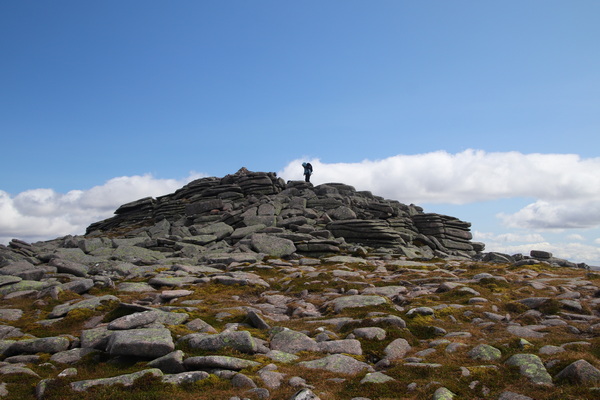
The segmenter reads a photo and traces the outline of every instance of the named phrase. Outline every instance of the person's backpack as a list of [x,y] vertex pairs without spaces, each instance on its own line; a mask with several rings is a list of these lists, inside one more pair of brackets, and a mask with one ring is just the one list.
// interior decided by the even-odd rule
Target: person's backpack
[[312,165],[309,163],[307,163],[306,168],[310,171],[311,175],[313,171]]

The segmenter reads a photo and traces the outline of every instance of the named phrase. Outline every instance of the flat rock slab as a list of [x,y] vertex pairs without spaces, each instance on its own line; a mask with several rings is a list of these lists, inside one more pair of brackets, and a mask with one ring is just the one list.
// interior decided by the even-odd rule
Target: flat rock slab
[[154,359],[165,355],[173,351],[175,347],[170,331],[167,329],[158,328],[160,329],[137,329],[121,331],[116,331],[110,336],[107,347],[107,351],[112,355],[134,356]]
[[157,287],[180,287],[195,284],[199,282],[199,278],[195,277],[183,277],[161,276],[155,276],[148,281],[148,284]]
[[88,267],[83,264],[71,261],[58,258],[55,258],[50,261],[49,265],[57,268],[58,273],[65,273],[80,277],[86,277],[89,271]]
[[363,258],[347,256],[343,256],[339,255],[341,256],[335,256],[329,257],[324,259],[325,262],[332,263],[345,263],[343,264],[349,263],[362,264],[360,265],[368,264],[367,260]]
[[32,280],[22,280],[20,281],[0,286],[0,295],[7,295],[11,293],[25,291],[39,291],[44,289],[50,285],[45,282],[36,281]]
[[134,263],[153,264],[153,262],[164,259],[165,257],[164,253],[158,252],[160,251],[155,251],[136,246],[120,246],[113,251],[112,257],[115,259]]
[[543,338],[545,335],[545,333],[537,332],[531,329],[525,327],[517,326],[508,326],[507,329],[508,332],[516,336],[523,338]]
[[21,375],[28,375],[33,376],[39,378],[39,375],[32,370],[28,368],[22,366],[16,365],[8,365],[0,367],[0,375],[14,375],[12,374]]
[[81,294],[86,292],[94,287],[94,281],[91,279],[79,279],[73,281],[62,284],[61,288],[66,291],[71,291],[75,293]]
[[142,293],[145,292],[151,292],[157,290],[148,284],[144,282],[121,282],[117,287],[117,289],[121,292],[138,292]]
[[355,375],[364,371],[372,371],[372,367],[365,363],[358,361],[352,357],[340,354],[335,354],[320,359],[298,363],[299,366],[311,369],[320,369],[342,374]]
[[342,312],[345,308],[356,308],[361,307],[376,306],[388,303],[386,299],[380,296],[374,295],[352,295],[350,296],[345,296],[336,298],[326,303],[326,305],[329,305],[333,306],[334,312],[338,313]]
[[109,323],[107,327],[110,330],[124,330],[133,329],[144,326],[150,324],[154,322],[158,319],[160,311],[145,311],[127,315],[116,319]]
[[359,382],[362,384],[369,383],[373,383],[378,384],[385,383],[390,381],[394,381],[395,379],[381,372],[374,372],[372,373],[367,373],[365,377]]
[[362,291],[362,294],[367,295],[373,294],[383,296],[390,298],[395,296],[399,294],[405,293],[407,292],[407,288],[403,286],[384,286],[382,287],[377,287],[367,288]]
[[271,286],[258,275],[253,273],[243,272],[230,272],[222,275],[213,276],[212,280],[217,283],[227,285],[251,285],[262,286],[268,288]]
[[234,262],[239,263],[254,263],[261,260],[264,256],[257,253],[247,252],[242,253],[215,253],[204,255],[203,254],[203,258],[209,263],[230,264]]
[[320,352],[333,354],[338,353],[350,354],[355,355],[362,355],[362,349],[360,341],[353,339],[345,339],[341,340],[334,340],[319,342],[318,344],[318,348]]
[[91,387],[100,385],[111,386],[116,384],[120,384],[126,386],[130,386],[134,384],[135,380],[140,378],[148,374],[158,377],[163,377],[163,373],[158,369],[149,369],[129,374],[108,378],[87,380],[72,382],[71,385],[72,390],[80,392],[86,391]]
[[8,275],[0,275],[0,286],[2,286],[19,282],[23,280],[21,277],[14,276]]
[[23,311],[19,309],[0,309],[0,320],[15,321],[19,320],[22,316],[23,315]]
[[177,264],[172,267],[172,270],[177,271],[183,271],[189,274],[196,275],[201,275],[210,274],[221,273],[224,271],[213,267],[205,266],[199,266],[181,265]]
[[224,356],[199,356],[197,357],[191,357],[184,360],[184,365],[188,370],[207,369],[223,369],[237,371],[247,368],[253,368],[261,365],[260,363],[253,361],[234,357]]
[[168,383],[177,385],[193,383],[210,377],[208,373],[204,371],[191,371],[189,372],[183,372],[175,374],[165,375],[163,376],[162,380],[164,383]]
[[216,351],[228,347],[242,352],[251,354],[257,352],[257,343],[248,331],[225,331],[219,334],[191,334],[181,339],[186,342],[189,347],[196,349],[200,349],[208,351]]
[[91,353],[97,352],[96,350],[89,348],[76,348],[68,350],[59,352],[54,354],[50,357],[50,361],[57,363],[66,364],[74,364],[80,361],[82,358]]
[[291,363],[296,361],[300,357],[293,354],[277,350],[272,350],[267,353],[264,355],[274,361],[276,361],[282,363]]
[[102,296],[84,300],[73,304],[64,304],[56,306],[49,315],[49,318],[58,318],[64,316],[73,310],[78,309],[95,309],[100,306],[104,303],[112,301],[120,302],[116,296],[110,295]]
[[4,351],[4,355],[7,356],[22,354],[50,353],[52,354],[67,350],[69,348],[70,342],[68,338],[60,336],[58,337],[51,337],[35,339],[28,339],[14,342]]

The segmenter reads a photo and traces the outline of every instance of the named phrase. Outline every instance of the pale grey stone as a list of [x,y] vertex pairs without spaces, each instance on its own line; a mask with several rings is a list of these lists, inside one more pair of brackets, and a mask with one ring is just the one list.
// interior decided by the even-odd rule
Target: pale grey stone
[[318,346],[317,342],[303,333],[291,330],[284,330],[274,335],[270,342],[271,349],[293,354],[303,351],[318,351]]
[[94,287],[94,281],[91,279],[80,279],[65,283],[61,285],[62,290],[69,291],[79,294],[85,293]]
[[334,312],[338,313],[342,312],[345,308],[355,308],[373,306],[381,305],[387,303],[387,300],[385,298],[375,295],[354,295],[350,296],[345,296],[336,298],[326,303],[326,305],[332,305]]
[[542,338],[546,335],[545,334],[541,332],[537,332],[533,330],[526,327],[516,326],[508,326],[507,329],[508,332],[516,336],[523,338]]
[[0,366],[0,375],[27,375],[32,376],[38,378],[40,378],[40,376],[32,370],[26,367],[25,367],[18,365],[3,365],[5,366]]
[[199,356],[197,357],[191,357],[184,360],[184,365],[188,370],[203,369],[214,369],[212,368],[238,371],[247,368],[255,367],[260,365],[260,363],[254,361],[242,359],[234,357],[224,356]]
[[242,352],[251,354],[256,353],[258,347],[257,343],[248,331],[224,331],[218,334],[193,334],[187,335],[180,339],[180,341],[187,343],[188,346],[194,349],[199,349],[209,351],[216,351],[228,347]]
[[67,350],[70,344],[70,340],[67,337],[61,336],[59,337],[52,337],[22,340],[14,342],[10,347],[4,351],[4,355],[8,356],[20,354],[48,353],[52,354]]
[[394,381],[395,379],[381,372],[373,372],[371,373],[367,373],[363,379],[361,379],[360,383],[362,384],[369,383],[378,384],[385,383],[390,381]]
[[555,380],[559,381],[566,380],[573,384],[594,385],[600,385],[600,371],[586,360],[581,359],[572,363],[561,371],[555,376]]
[[353,339],[345,339],[343,340],[335,340],[325,341],[318,343],[318,351],[331,354],[338,353],[342,353],[356,355],[362,355],[362,349],[360,341]]
[[250,239],[253,247],[255,251],[266,254],[273,257],[285,257],[290,255],[296,251],[296,248],[294,244],[291,240],[270,235],[264,234],[253,234]]
[[231,379],[231,383],[234,388],[256,388],[257,386],[255,382],[250,378],[248,376],[241,373],[236,373]]
[[433,400],[450,400],[454,398],[455,398],[456,394],[452,392],[448,389],[444,387],[437,388],[433,395]]
[[356,328],[353,332],[355,337],[364,339],[373,340],[384,340],[386,336],[386,332],[384,329],[377,327],[365,327],[363,328]]
[[65,273],[80,277],[87,277],[89,271],[87,266],[82,263],[79,263],[59,258],[53,258],[49,263],[50,266],[56,267],[59,273]]
[[73,349],[67,350],[55,353],[50,357],[50,361],[57,363],[64,364],[74,364],[80,361],[84,357],[89,354],[97,351],[91,348],[75,348]]
[[201,319],[200,318],[196,318],[186,324],[186,327],[191,330],[206,333],[218,333],[216,329],[212,327],[212,326]]
[[184,372],[170,374],[162,376],[162,382],[176,385],[187,384],[196,382],[200,381],[209,377],[208,373],[204,371],[190,371]]
[[293,354],[277,350],[271,350],[265,354],[265,356],[275,361],[282,363],[292,363],[296,361],[300,357]]
[[185,371],[185,367],[183,365],[183,360],[184,354],[182,350],[177,350],[163,356],[150,361],[147,365],[152,368],[156,368],[160,369],[163,373],[168,374],[179,374]]
[[501,358],[502,354],[500,350],[492,346],[485,344],[480,344],[472,349],[467,353],[470,358],[478,360],[489,361],[497,360]]
[[133,385],[136,379],[140,378],[147,374],[150,374],[157,377],[162,377],[163,373],[158,369],[148,369],[137,372],[118,376],[110,378],[105,378],[88,380],[72,382],[70,385],[72,390],[80,392],[85,391],[94,386],[102,385],[107,386],[111,386],[117,384],[123,385],[127,387]]
[[172,339],[169,329],[132,329],[134,330],[115,331],[110,337],[106,349],[112,355],[134,356],[154,359],[165,355],[173,351],[175,346]]
[[0,319],[2,320],[11,321],[15,321],[19,320],[22,316],[23,315],[23,311],[19,309],[0,309]]
[[110,322],[107,327],[110,330],[125,330],[132,329],[145,326],[152,323],[156,321],[159,315],[159,311],[145,311],[131,314],[118,318]]
[[388,344],[384,350],[385,359],[386,358],[392,361],[401,359],[411,350],[411,346],[404,338],[399,338],[394,340],[389,344]]
[[358,361],[352,357],[340,354],[334,354],[320,359],[298,363],[298,365],[305,368],[326,370],[332,372],[344,374],[355,375],[364,371],[372,371],[372,367],[365,363]]
[[365,288],[362,292],[362,294],[373,294],[383,296],[390,298],[407,292],[407,288],[405,286],[394,285],[390,286],[375,287]]
[[552,385],[552,379],[538,356],[531,354],[517,354],[510,357],[505,363],[510,366],[514,366],[519,368],[521,375],[529,378],[532,383],[539,385]]
[[91,299],[85,299],[75,303],[71,304],[64,304],[56,306],[49,315],[49,318],[56,318],[64,316],[73,310],[80,309],[89,309],[93,310],[99,307],[105,303],[113,301],[116,302],[121,302],[116,296],[110,295],[104,295],[104,296],[89,298]]
[[320,397],[319,397],[313,392],[309,389],[308,388],[304,388],[292,395],[289,399],[290,400],[320,400]]

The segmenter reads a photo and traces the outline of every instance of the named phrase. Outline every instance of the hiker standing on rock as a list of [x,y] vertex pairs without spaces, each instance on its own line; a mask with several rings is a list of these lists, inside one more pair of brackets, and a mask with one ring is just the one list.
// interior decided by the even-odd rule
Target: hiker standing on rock
[[312,164],[304,162],[302,165],[304,168],[305,183],[306,182],[310,182],[310,177],[313,172]]

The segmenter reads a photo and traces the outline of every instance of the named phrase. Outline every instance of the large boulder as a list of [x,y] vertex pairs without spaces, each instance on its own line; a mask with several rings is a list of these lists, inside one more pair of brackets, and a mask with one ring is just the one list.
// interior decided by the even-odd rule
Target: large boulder
[[270,256],[279,258],[288,256],[295,252],[296,248],[293,242],[287,239],[265,234],[255,234],[251,236],[251,243],[254,250],[260,253],[264,253]]
[[148,329],[138,329],[119,331],[115,331],[110,337],[107,346],[107,351],[112,355],[132,356],[153,359],[166,355],[174,350],[175,346],[169,330],[162,328],[155,329],[151,328]]

